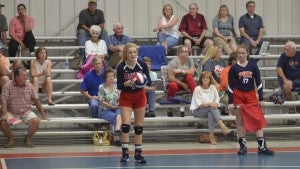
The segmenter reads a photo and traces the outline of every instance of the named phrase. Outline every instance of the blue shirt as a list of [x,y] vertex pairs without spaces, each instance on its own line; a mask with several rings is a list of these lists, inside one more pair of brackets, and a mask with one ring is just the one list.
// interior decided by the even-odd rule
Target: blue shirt
[[127,92],[136,93],[142,89],[143,88],[136,88],[126,87],[124,86],[124,82],[128,80],[132,80],[134,78],[134,74],[137,72],[143,73],[147,78],[148,79],[147,86],[150,86],[152,82],[149,74],[149,70],[147,64],[144,62],[140,60],[139,59],[136,63],[135,67],[132,69],[128,68],[125,61],[122,62],[118,65],[117,70],[117,86],[119,90]]
[[231,32],[234,26],[234,21],[232,16],[230,15],[229,15],[227,20],[226,23],[222,22],[220,18],[216,17],[214,18],[212,22],[212,26],[213,28],[217,28],[221,35],[222,34],[224,36],[230,36],[232,32]]
[[131,38],[129,36],[123,35],[122,36],[118,36],[115,34],[108,36],[105,41],[106,41],[106,43],[108,50],[108,51],[110,55],[112,51],[109,50],[109,47],[112,46],[125,45],[127,43],[131,42]]
[[256,83],[257,88],[259,96],[259,101],[263,101],[263,96],[262,83],[258,66],[253,62],[249,61],[247,65],[243,67],[237,64],[233,65],[229,71],[228,78],[228,91],[229,104],[233,103],[233,89],[236,89],[240,91],[251,91],[255,89],[255,87],[254,83]]
[[104,76],[104,70],[105,69],[101,70],[101,74],[99,75],[96,74],[95,70],[91,70],[91,71],[87,73],[83,81],[80,86],[80,89],[84,91],[86,91],[92,96],[98,96],[99,85],[103,83],[104,83],[103,74]]
[[244,15],[240,17],[239,22],[239,28],[243,28],[245,29],[245,33],[252,38],[256,38],[258,37],[260,28],[264,28],[263,22],[261,17],[259,15],[255,14],[254,13],[254,17],[252,18],[247,14]]
[[283,72],[287,79],[291,80],[300,79],[300,52],[298,51],[297,50],[295,56],[291,57],[287,57],[284,52],[282,55],[281,55],[278,61],[277,66],[278,67],[282,68]]

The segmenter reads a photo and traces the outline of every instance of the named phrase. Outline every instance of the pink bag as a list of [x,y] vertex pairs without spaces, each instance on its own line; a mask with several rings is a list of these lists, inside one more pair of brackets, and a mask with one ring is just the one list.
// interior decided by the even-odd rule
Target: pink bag
[[80,67],[76,75],[76,78],[79,79],[84,79],[85,75],[91,70],[93,70],[93,66],[92,61],[94,57],[94,55],[89,55],[88,57]]

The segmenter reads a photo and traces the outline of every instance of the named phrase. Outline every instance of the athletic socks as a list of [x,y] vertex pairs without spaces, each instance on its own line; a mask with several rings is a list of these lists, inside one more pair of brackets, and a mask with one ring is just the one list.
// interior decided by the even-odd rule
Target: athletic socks
[[237,154],[239,155],[243,155],[247,154],[246,137],[245,139],[245,137],[241,137],[240,139],[239,137],[238,143],[239,141],[240,148],[241,149],[239,149]]

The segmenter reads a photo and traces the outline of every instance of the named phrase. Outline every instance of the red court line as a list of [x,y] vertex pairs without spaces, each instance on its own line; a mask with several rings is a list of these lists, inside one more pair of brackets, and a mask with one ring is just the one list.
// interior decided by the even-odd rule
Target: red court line
[[[83,152],[61,153],[33,153],[11,154],[0,154],[0,158],[7,158],[5,159],[12,158],[36,158],[57,157],[81,157],[90,156],[94,157],[98,156],[117,156],[121,155],[121,151],[115,151],[113,152]],[[193,149],[171,150],[144,150],[144,154],[145,156],[154,155],[172,155],[193,154],[236,154],[237,150],[236,148],[234,149]],[[288,152],[300,152],[300,147],[288,147],[284,148],[271,148],[276,152]],[[247,153],[256,153],[258,149],[254,148],[249,148]],[[133,151],[131,151],[131,152],[133,156]]]

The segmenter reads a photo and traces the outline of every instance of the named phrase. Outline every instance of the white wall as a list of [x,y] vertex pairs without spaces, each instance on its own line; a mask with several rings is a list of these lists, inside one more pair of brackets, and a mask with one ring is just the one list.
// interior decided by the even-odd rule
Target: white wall
[[[203,14],[206,18],[209,28],[211,28],[211,23],[212,19],[217,13],[220,4],[227,4],[231,14],[234,15],[236,28],[239,17],[245,13],[246,13],[245,5],[248,0],[98,0],[98,8],[104,11],[106,22],[106,28],[110,34],[112,31],[112,25],[118,21],[122,22],[125,26],[125,33],[130,36],[155,36],[155,34],[151,31],[156,24],[158,18],[161,14],[162,5],[169,3],[174,7],[174,14],[180,18],[187,13],[189,3],[194,2],[198,3],[200,9],[199,12]],[[76,29],[78,21],[78,14],[82,9],[87,8],[88,0],[2,0],[5,6],[2,10],[2,12],[7,18],[8,22],[13,17],[17,15],[16,6],[21,2],[26,4],[29,15],[33,16],[35,20],[34,34],[37,36],[75,36]],[[300,0],[256,0],[256,13],[262,16],[268,36],[277,35],[300,35],[300,9]]]

